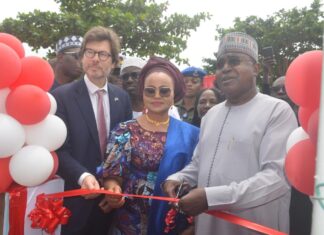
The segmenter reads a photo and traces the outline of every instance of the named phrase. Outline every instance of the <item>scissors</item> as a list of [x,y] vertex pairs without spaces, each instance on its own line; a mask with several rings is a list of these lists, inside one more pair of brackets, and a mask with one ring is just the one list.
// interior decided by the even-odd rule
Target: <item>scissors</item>
[[178,187],[176,195],[176,198],[179,198],[181,196],[182,192],[182,188],[184,183],[183,184],[183,180],[180,185]]
[[[182,193],[183,189],[182,191],[184,183],[183,180],[180,185],[178,187],[176,195],[176,198],[179,198],[184,195],[182,195],[183,191]],[[175,203],[175,205],[174,205],[176,210],[180,213],[184,214],[184,213],[180,208],[178,204],[179,203]]]

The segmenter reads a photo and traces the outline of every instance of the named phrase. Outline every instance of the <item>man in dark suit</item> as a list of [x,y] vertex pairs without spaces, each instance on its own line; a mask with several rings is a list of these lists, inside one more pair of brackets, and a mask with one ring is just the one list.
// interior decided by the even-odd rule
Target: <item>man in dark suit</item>
[[[118,37],[112,30],[102,27],[94,27],[85,34],[80,53],[82,66],[85,74],[83,78],[79,80],[59,87],[52,92],[57,102],[57,115],[63,119],[67,127],[68,135],[65,143],[57,152],[59,159],[59,166],[58,173],[65,181],[65,190],[81,188],[90,189],[100,189],[101,187],[96,177],[96,169],[101,163],[104,157],[105,149],[110,130],[118,123],[132,118],[132,112],[129,97],[125,91],[107,82],[109,74],[118,60],[120,46]],[[111,209],[101,196],[94,194],[83,197],[74,197],[65,199],[65,205],[71,210],[72,214],[68,224],[62,227],[62,235],[88,235],[92,234],[101,235],[106,235],[109,227],[111,213],[108,213]]]

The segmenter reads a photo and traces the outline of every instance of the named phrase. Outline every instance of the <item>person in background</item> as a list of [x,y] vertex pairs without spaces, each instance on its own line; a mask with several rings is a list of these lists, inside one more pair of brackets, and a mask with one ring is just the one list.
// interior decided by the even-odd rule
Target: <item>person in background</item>
[[195,222],[195,232],[200,235],[219,234],[237,234],[244,235],[259,234],[248,229],[211,216],[202,212],[209,210],[222,210],[265,226],[285,232],[289,232],[289,220],[290,186],[286,180],[283,168],[286,154],[286,142],[291,132],[297,128],[297,121],[292,109],[285,101],[257,92],[256,80],[258,73],[258,45],[254,38],[242,32],[232,32],[225,35],[220,42],[217,56],[216,67],[217,83],[226,96],[226,101],[215,106],[202,118],[199,140],[191,163],[179,172],[168,177],[163,186],[164,192],[171,197],[175,197],[177,188],[181,182],[186,182],[192,186],[198,186],[180,199],[178,205],[181,210],[188,215],[198,216]]
[[[299,235],[310,234],[311,232],[312,204],[310,198],[306,195],[300,192],[293,187],[292,188],[291,196],[290,213],[290,233],[288,234],[295,235]],[[285,76],[281,76],[274,81],[271,88],[271,95],[279,99],[285,100],[291,106],[295,113],[297,118],[298,112],[298,106],[291,101],[286,92],[285,87]]]
[[54,73],[55,77],[54,82],[51,88],[51,91],[61,85],[69,83],[77,79],[79,79],[83,72],[79,58],[80,50],[83,38],[81,36],[73,35],[69,35],[71,36],[66,36],[60,39],[59,40],[56,45],[56,58],[55,62],[52,66]]
[[146,63],[147,62],[142,59],[137,57],[126,57],[123,62],[122,66],[121,67],[121,72],[120,77],[122,81],[123,89],[129,94],[131,101],[133,113],[133,118],[137,118],[140,114],[141,116],[143,109],[144,111],[144,106],[139,94],[138,85],[139,80],[138,80],[141,69],[143,68]]
[[271,55],[263,55],[263,59],[261,64],[262,66],[263,73],[262,80],[262,85],[261,89],[262,93],[269,95],[271,94],[271,86],[273,79],[272,80],[273,74],[273,66],[275,65],[276,61],[273,55],[273,53],[269,54]]
[[186,121],[184,122],[192,123],[194,112],[195,103],[197,95],[202,88],[203,81],[202,83],[203,78],[206,74],[206,72],[200,68],[194,67],[193,66],[187,68],[182,71],[184,78],[186,86],[186,90],[184,98],[176,104],[176,106],[180,115],[181,120]]
[[[80,189],[101,189],[100,183],[96,177],[97,169],[101,164],[105,154],[106,146],[110,130],[116,126],[120,122],[132,119],[131,105],[127,93],[114,85],[108,83],[107,79],[117,60],[120,48],[119,38],[113,30],[99,26],[90,29],[85,35],[81,47],[80,53],[82,65],[85,75],[80,79],[74,82],[58,87],[52,93],[57,102],[57,115],[64,121],[68,131],[68,135],[64,144],[61,148],[56,151],[60,162],[58,169],[58,173],[65,181],[65,190]],[[68,224],[62,226],[62,235],[87,235],[91,234],[102,235],[107,235],[111,219],[110,209],[106,205],[104,197],[98,197],[99,195],[90,194],[83,197],[73,197],[64,199],[64,204],[72,213]]]
[[118,66],[114,68],[110,74],[108,78],[108,82],[111,84],[113,84],[121,88],[123,88],[122,81],[120,78],[120,67]]
[[203,116],[207,113],[207,111],[217,104],[222,102],[224,99],[219,91],[215,89],[211,88],[207,88],[200,91],[196,99],[194,114],[192,124],[198,127],[200,127],[201,120]]
[[278,78],[272,83],[271,90],[271,96],[281,99],[285,101],[291,106],[295,113],[297,118],[298,112],[298,106],[291,101],[286,92],[285,85],[285,76],[282,76]]
[[[165,59],[158,57],[151,57],[142,69],[138,79],[138,83],[140,94],[140,99],[144,104],[147,110],[135,119],[127,122],[123,122],[113,130],[108,146],[107,156],[103,166],[103,179],[105,189],[118,193],[125,193],[130,194],[162,196],[160,185],[169,175],[180,170],[189,163],[198,139],[199,129],[193,126],[169,116],[169,108],[183,97],[185,90],[185,86],[182,75],[175,65]],[[152,200],[132,198],[118,198],[106,195],[108,205],[113,208],[119,208],[116,210],[115,225],[112,234],[125,234],[129,235],[148,234],[157,235],[164,234],[165,217],[169,207],[167,202]],[[176,227],[183,227],[185,223],[179,223]]]

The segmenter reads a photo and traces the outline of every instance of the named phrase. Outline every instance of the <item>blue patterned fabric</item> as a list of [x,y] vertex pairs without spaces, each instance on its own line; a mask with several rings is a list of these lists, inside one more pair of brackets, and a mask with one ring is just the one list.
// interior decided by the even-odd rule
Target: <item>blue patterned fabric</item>
[[[167,135],[166,143],[164,147],[164,151],[163,156],[161,160],[154,191],[154,195],[159,196],[165,196],[162,191],[160,186],[163,181],[170,175],[180,170],[190,162],[195,148],[198,142],[199,129],[185,122],[180,121],[170,117],[170,122]],[[168,203],[160,201],[153,200],[151,208],[151,212],[149,216],[148,235],[155,235],[164,234],[163,229],[164,231],[165,224],[164,220],[169,207]]]

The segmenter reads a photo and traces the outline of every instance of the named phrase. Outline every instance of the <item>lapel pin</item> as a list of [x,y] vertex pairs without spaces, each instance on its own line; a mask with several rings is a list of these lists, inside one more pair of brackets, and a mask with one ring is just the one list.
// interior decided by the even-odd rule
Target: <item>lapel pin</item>
[[117,97],[115,97],[114,100],[116,102],[120,99]]

